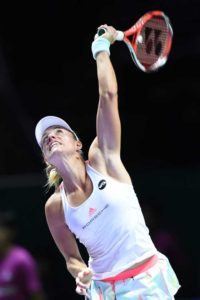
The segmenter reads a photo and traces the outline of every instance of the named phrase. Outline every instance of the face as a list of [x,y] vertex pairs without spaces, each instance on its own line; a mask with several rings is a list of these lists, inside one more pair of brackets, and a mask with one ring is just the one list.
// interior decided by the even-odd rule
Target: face
[[77,149],[81,149],[80,148],[81,143],[74,138],[73,133],[72,133],[66,129],[61,127],[52,126],[45,131],[42,138],[41,145],[42,151],[45,158],[48,162],[54,165],[55,159],[56,159],[56,155],[65,153],[69,155],[74,153]]

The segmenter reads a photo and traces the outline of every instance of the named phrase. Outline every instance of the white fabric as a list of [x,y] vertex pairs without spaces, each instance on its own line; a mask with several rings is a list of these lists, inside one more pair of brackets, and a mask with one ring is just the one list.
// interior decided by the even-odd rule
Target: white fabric
[[47,117],[43,117],[37,124],[35,128],[35,136],[38,144],[41,148],[41,143],[42,137],[46,129],[52,126],[60,126],[65,128],[73,133],[77,140],[78,140],[78,138],[74,131],[71,128],[64,120],[58,117],[54,116],[45,116]]
[[[86,164],[87,172],[93,183],[93,191],[89,198],[81,205],[75,208],[69,205],[63,188],[61,188],[61,193],[66,223],[70,229],[80,241],[87,248],[89,255],[89,266],[93,271],[94,275],[93,279],[101,279],[114,276],[135,264],[157,253],[157,251],[150,237],[149,232],[144,220],[138,200],[132,185],[121,183],[107,176],[100,174],[89,165]],[[104,184],[104,188],[100,189]]]
[[105,300],[170,300],[175,300],[174,296],[180,288],[180,285],[176,275],[169,262],[167,258],[162,254],[158,252],[159,261],[151,268],[145,272],[140,274],[133,278],[129,278],[125,280],[121,281],[116,281],[115,283],[111,283],[99,281],[92,281],[91,285],[87,292],[90,296],[90,300],[102,299]]

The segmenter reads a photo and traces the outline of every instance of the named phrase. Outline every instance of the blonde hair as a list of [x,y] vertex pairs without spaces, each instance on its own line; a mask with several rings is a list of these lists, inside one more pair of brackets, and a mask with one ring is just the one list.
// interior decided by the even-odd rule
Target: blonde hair
[[53,187],[56,189],[59,185],[62,179],[60,175],[58,173],[55,167],[50,164],[47,163],[47,167],[45,169],[46,174],[47,178],[47,181],[46,186],[48,189],[48,190]]
[[[62,178],[59,174],[54,166],[46,162],[47,167],[46,165],[45,171],[47,179],[47,181],[45,185],[47,187],[47,191],[53,187],[56,189],[60,184],[62,180]],[[84,155],[82,150],[79,150],[80,155],[83,161],[84,161]]]

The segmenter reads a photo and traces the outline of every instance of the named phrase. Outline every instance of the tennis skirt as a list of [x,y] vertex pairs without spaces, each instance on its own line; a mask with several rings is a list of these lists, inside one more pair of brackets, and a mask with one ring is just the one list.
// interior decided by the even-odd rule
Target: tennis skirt
[[107,282],[98,280],[93,280],[90,287],[87,292],[90,296],[90,300],[171,300],[175,299],[174,296],[180,288],[180,284],[174,271],[170,264],[169,260],[165,256],[161,254],[158,260],[155,265],[150,268],[146,271],[134,277],[128,278],[124,280],[119,280],[111,282]]

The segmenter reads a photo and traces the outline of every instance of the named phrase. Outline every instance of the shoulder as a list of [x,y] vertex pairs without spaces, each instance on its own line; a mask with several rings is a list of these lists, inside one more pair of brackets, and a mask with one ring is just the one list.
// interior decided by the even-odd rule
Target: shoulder
[[52,222],[51,223],[57,222],[55,223],[61,222],[61,221],[63,218],[63,210],[61,198],[60,190],[59,188],[50,196],[45,204],[45,215],[48,222],[48,223]]
[[45,211],[48,211],[50,214],[50,212],[54,212],[54,213],[62,206],[61,197],[60,191],[58,187],[57,189],[48,199],[45,204]]

